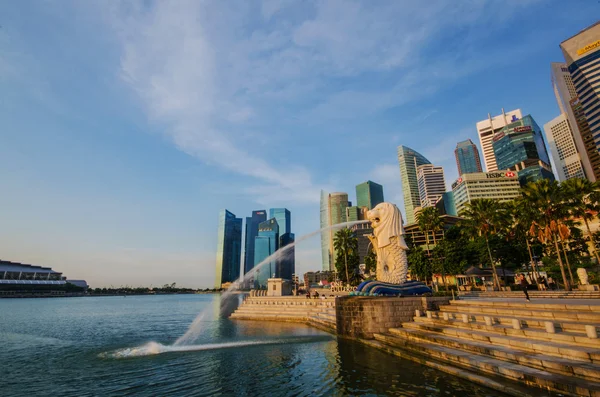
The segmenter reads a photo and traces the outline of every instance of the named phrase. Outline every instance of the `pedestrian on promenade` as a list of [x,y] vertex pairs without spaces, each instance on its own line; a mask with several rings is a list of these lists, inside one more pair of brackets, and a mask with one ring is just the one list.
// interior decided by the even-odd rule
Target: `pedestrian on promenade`
[[531,301],[530,300],[527,289],[529,284],[524,275],[525,274],[521,274],[520,277],[520,285],[525,295],[527,301]]

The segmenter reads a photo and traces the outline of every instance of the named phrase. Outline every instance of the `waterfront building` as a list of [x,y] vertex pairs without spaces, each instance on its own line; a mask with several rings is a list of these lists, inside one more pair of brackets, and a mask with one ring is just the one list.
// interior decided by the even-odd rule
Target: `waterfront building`
[[560,113],[562,114],[544,125],[544,131],[545,131],[552,158],[554,162],[555,170],[558,180],[562,181],[573,178],[584,178],[586,177],[575,142],[572,129],[565,113]]
[[405,214],[405,223],[410,224],[415,223],[416,219],[414,214],[415,208],[421,206],[417,177],[417,167],[424,164],[431,164],[431,162],[421,154],[410,148],[405,146],[400,146],[397,148],[404,202]]
[[[276,265],[276,277],[288,280],[291,280],[293,275],[295,272],[295,247],[291,247],[286,250],[281,254],[281,258],[278,259]],[[283,233],[279,238],[279,249],[283,248],[295,242],[295,233]]]
[[0,296],[44,295],[53,296],[57,296],[64,295],[67,291],[72,290],[72,286],[79,287],[81,292],[85,292],[88,288],[86,280],[75,280],[67,279],[63,274],[48,267],[26,264],[4,260],[0,260]]
[[384,202],[383,186],[369,180],[360,184],[356,186],[357,206],[360,207],[366,207],[369,211],[373,208],[378,204]]
[[518,172],[519,181],[522,185],[542,179],[547,179],[554,180],[554,177],[540,128],[530,114],[524,117],[508,124],[499,131],[494,134],[493,141],[493,148],[498,167]]
[[311,287],[311,286],[315,286],[321,284],[326,284],[330,282],[335,280],[335,271],[317,271],[315,272],[306,272],[304,275],[304,284],[307,289]]
[[600,151],[600,76],[599,72],[600,60],[600,22],[597,22],[570,38],[564,41],[560,44],[573,84],[597,148]]
[[452,185],[452,191],[456,208],[456,211],[459,217],[467,204],[476,199],[491,199],[500,202],[510,201],[521,196],[520,184],[517,172],[509,170],[481,173],[474,173],[461,175]]
[[219,217],[217,251],[215,288],[221,288],[222,284],[236,281],[240,278],[241,262],[241,254],[242,218],[238,218],[228,210],[220,210]]
[[[346,208],[351,207],[351,204],[348,200],[348,194],[342,192],[328,193],[321,190],[320,221],[320,225],[322,229],[338,224],[347,222],[347,215]],[[321,232],[322,266],[324,271],[330,271],[335,269],[334,260],[335,262],[335,254],[333,246],[333,238],[336,230],[331,229]]]
[[436,206],[436,204],[445,192],[445,181],[443,167],[430,164],[424,164],[417,167],[417,179],[421,208]]
[[255,239],[258,234],[258,227],[260,223],[267,220],[267,214],[265,210],[257,210],[252,212],[252,217],[246,217],[245,238],[244,268],[244,274],[248,273],[254,266]]
[[468,139],[457,143],[455,150],[455,157],[459,175],[470,173],[482,172],[481,160],[480,159],[479,152],[476,145],[472,141],[471,139]]
[[520,109],[506,112],[502,108],[502,114],[497,116],[492,117],[488,113],[488,119],[476,123],[476,127],[478,132],[485,166],[487,172],[498,170],[498,167],[492,145],[492,139],[495,133],[498,132],[508,124],[521,118],[522,114]]
[[457,216],[456,206],[455,205],[454,196],[452,191],[448,192],[445,192],[442,196],[440,200],[436,203],[436,207],[440,215]]
[[[275,218],[271,218],[259,224],[258,234],[255,239],[255,261],[254,268],[262,262],[277,251],[279,247],[279,226],[277,221]],[[276,271],[277,261],[271,261],[258,268],[253,270],[254,274],[255,288],[266,288],[268,279],[276,276]]]

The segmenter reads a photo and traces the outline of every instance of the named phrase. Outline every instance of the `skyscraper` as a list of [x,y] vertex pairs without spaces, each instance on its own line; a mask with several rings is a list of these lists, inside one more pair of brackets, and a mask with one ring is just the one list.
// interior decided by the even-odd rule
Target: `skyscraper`
[[575,143],[572,130],[569,122],[565,113],[560,113],[562,114],[544,125],[544,129],[548,142],[555,167],[555,171],[560,182],[572,178],[585,178],[584,170]]
[[570,103],[574,119],[584,144],[585,150],[587,153],[590,167],[592,171],[591,175],[586,172],[586,175],[590,181],[600,181],[600,152],[597,150],[595,142],[585,115],[579,98],[574,98]]
[[[348,200],[348,194],[339,192],[329,194],[325,191],[321,191],[321,198],[320,217],[321,229],[338,224],[347,222],[347,217],[346,208],[351,206]],[[330,229],[321,233],[321,242],[323,271],[329,271],[334,270],[335,254],[333,247],[333,240],[336,230]]]
[[431,164],[425,164],[417,167],[417,177],[420,202],[420,207],[430,207],[435,206],[445,192],[446,191],[445,186],[444,172],[442,166],[435,166]]
[[424,164],[431,164],[431,162],[422,155],[414,150],[405,146],[399,146],[397,150],[400,169],[405,211],[405,220],[406,224],[410,224],[415,223],[415,219],[414,212],[415,208],[420,206],[420,200],[417,177],[417,167]]
[[240,276],[241,260],[241,252],[242,218],[236,218],[234,214],[225,209],[220,211],[219,215],[218,236],[216,267],[216,273],[215,288],[221,288],[222,284],[238,280]]
[[600,80],[598,77],[598,66],[600,59],[600,21],[583,30],[574,36],[564,41],[560,44],[574,87],[579,99],[597,148],[600,150]]
[[[294,242],[295,237],[293,233],[291,233],[291,212],[285,208],[273,208],[269,210],[270,218],[275,218],[279,226],[279,248],[282,248]],[[286,251],[283,257],[277,262],[276,269],[276,277],[279,277],[292,280],[291,278],[295,268],[295,249],[291,248],[290,250]]]
[[470,173],[482,172],[482,168],[478,150],[476,145],[472,142],[471,138],[457,143],[455,150],[455,156],[459,175]]
[[384,202],[383,186],[369,180],[360,184],[356,186],[357,206],[360,207],[366,207],[370,210],[380,203]]
[[478,132],[485,166],[487,172],[498,170],[498,167],[492,145],[492,139],[495,133],[498,132],[508,124],[521,118],[522,114],[520,108],[506,113],[502,108],[502,114],[492,118],[490,114],[488,114],[488,119],[476,123],[476,127]]
[[279,230],[280,236],[287,233],[291,233],[291,214],[289,210],[285,208],[271,208],[269,211],[269,218],[275,218],[279,226]]
[[549,179],[554,180],[549,158],[545,147],[541,129],[530,115],[526,116],[505,126],[502,130],[494,134],[493,141],[493,148],[498,167],[504,170],[507,169],[518,172],[519,183],[524,184],[542,179]]
[[[594,168],[593,163],[600,163],[600,157],[593,138],[588,128],[580,129],[579,124],[584,123],[587,127],[587,122],[584,115],[581,111],[579,119],[575,116],[576,107],[580,109],[577,93],[574,86],[568,69],[566,63],[559,63],[555,62],[551,64],[551,79],[558,106],[561,114],[565,114],[583,171],[586,177],[592,181],[600,179],[600,167]],[[570,158],[558,161],[565,164],[560,165],[556,164],[557,168],[561,168],[564,166],[572,168],[577,160],[575,156],[570,156]],[[550,137],[548,137],[549,144],[556,163],[556,160]],[[557,142],[557,153],[560,146]],[[561,123],[556,118],[556,123]],[[569,149],[563,150],[560,151],[570,151]]]
[[[267,258],[278,250],[279,246],[279,227],[276,218],[271,218],[259,224],[258,234],[255,238],[255,261],[254,266],[256,267]],[[255,283],[255,287],[260,288],[266,288],[268,279],[276,275],[276,261],[271,261],[268,263],[263,264],[260,268],[252,269],[255,273],[254,277]]]
[[252,217],[246,217],[245,238],[244,270],[244,274],[250,271],[254,266],[255,244],[255,238],[258,234],[258,228],[260,223],[266,221],[267,217],[265,210],[257,210],[252,212]]

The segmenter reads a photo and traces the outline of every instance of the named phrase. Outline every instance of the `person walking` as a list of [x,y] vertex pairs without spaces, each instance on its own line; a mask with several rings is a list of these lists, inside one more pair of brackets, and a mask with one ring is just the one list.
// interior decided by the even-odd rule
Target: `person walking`
[[530,300],[528,293],[528,286],[529,284],[524,275],[525,274],[521,274],[520,277],[520,285],[525,295],[527,301],[531,301]]

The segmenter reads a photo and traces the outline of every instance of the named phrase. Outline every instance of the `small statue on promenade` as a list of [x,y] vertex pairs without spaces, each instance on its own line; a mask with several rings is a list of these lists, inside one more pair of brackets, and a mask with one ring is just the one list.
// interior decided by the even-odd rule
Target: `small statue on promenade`
[[585,268],[578,268],[577,270],[577,274],[579,278],[581,286],[582,285],[589,285],[589,281],[587,272]]

